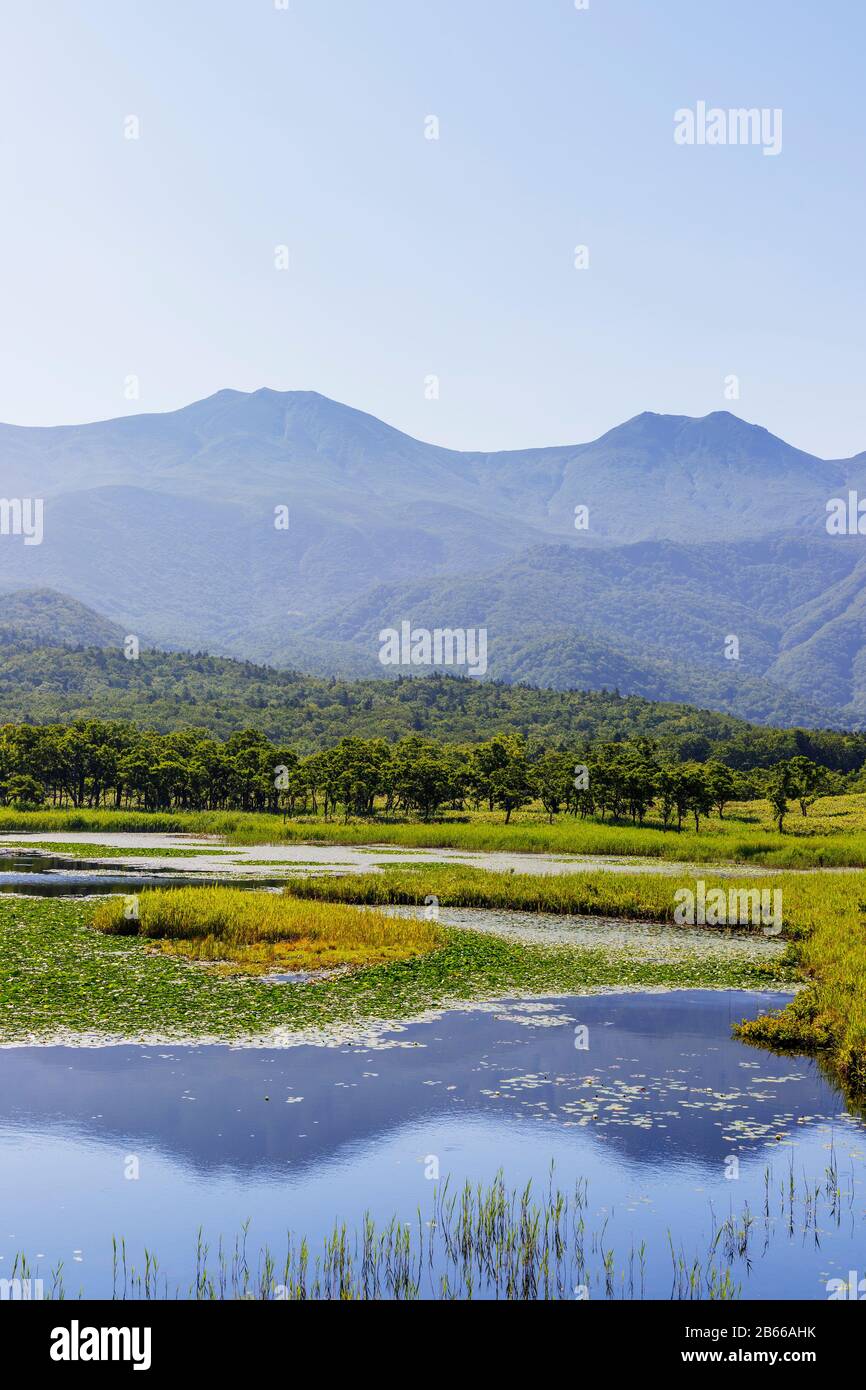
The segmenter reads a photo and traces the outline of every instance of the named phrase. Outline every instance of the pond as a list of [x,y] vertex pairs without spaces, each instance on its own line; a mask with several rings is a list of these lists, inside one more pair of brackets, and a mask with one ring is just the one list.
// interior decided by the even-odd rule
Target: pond
[[[357,1042],[273,1049],[200,1047],[10,1048],[0,1053],[0,1279],[23,1250],[42,1278],[61,1260],[66,1295],[112,1293],[112,1236],[125,1237],[129,1262],[143,1269],[145,1247],[156,1254],[165,1290],[186,1292],[195,1279],[197,1231],[214,1254],[220,1235],[231,1244],[245,1221],[250,1264],[266,1244],[279,1265],[289,1231],[309,1237],[313,1258],[337,1220],[359,1229],[366,1210],[381,1224],[396,1216],[415,1230],[433,1215],[436,1184],[491,1183],[500,1168],[509,1189],[529,1182],[541,1201],[550,1182],[578,1198],[586,1251],[578,1296],[668,1296],[692,1260],[724,1272],[743,1296],[771,1299],[827,1297],[827,1281],[866,1267],[863,1128],[809,1058],[780,1058],[733,1040],[731,1023],[779,1004],[779,995],[689,990],[512,1001],[445,1012]],[[434,1282],[441,1274],[438,1253],[423,1277]]]
[[169,860],[165,867],[148,864],[143,868],[125,863],[114,869],[110,863],[86,860],[78,857],[28,851],[7,852],[0,850],[0,893],[41,897],[75,897],[116,894],[133,894],[149,888],[185,887],[194,884],[201,886],[231,886],[241,888],[279,887],[284,880],[274,877],[194,873],[184,872],[177,861]]

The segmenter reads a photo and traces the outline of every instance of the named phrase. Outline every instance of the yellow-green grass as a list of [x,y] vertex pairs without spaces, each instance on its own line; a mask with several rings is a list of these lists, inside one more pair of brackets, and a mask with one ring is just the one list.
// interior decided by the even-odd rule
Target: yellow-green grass
[[452,864],[402,864],[372,872],[323,874],[287,877],[283,894],[311,900],[378,905],[395,904],[424,905],[432,896],[441,907],[467,907],[622,918],[634,920],[674,922],[677,889],[688,888],[696,892],[696,882],[703,881],[707,894],[718,888],[724,893],[751,891],[781,893],[784,926],[797,936],[801,920],[808,920],[805,905],[816,901],[836,910],[860,891],[866,892],[866,873],[808,875],[791,873],[714,875],[711,869],[689,873],[627,873],[595,869],[557,874],[512,873]]
[[[798,804],[792,800],[784,823],[785,836],[810,837],[847,834],[866,831],[866,795],[859,793],[818,798],[803,817]],[[722,823],[715,814],[707,824],[717,830],[723,825],[737,825],[741,830],[748,825],[775,833],[776,827],[775,814],[768,800],[734,803],[727,807]]]
[[498,851],[644,857],[692,863],[753,863],[775,868],[866,867],[866,795],[822,799],[805,818],[793,807],[786,820],[786,832],[780,835],[771,824],[767,803],[748,803],[728,808],[724,819],[714,816],[702,821],[698,834],[686,824],[681,834],[649,824],[642,827],[560,816],[551,825],[538,810],[522,813],[506,826],[500,813],[456,813],[431,823],[376,817],[349,821],[304,817],[285,821],[278,815],[237,812],[143,812],[98,810],[21,812],[0,809],[0,834],[19,832],[118,832],[183,833],[224,837],[224,843],[237,846],[304,843],[449,848],[480,852]]
[[[852,1095],[866,1097],[866,874],[812,875],[782,873],[772,878],[702,876],[707,890],[781,890],[783,933],[788,940],[787,961],[795,967],[805,987],[784,1010],[740,1025],[741,1036],[782,1049],[822,1053]],[[422,905],[433,896],[442,908],[468,906],[674,922],[677,889],[696,887],[696,876],[650,874],[582,873],[544,876],[494,873],[460,866],[390,868],[380,873],[324,876],[290,880],[284,891],[300,897],[346,903]]]
[[95,928],[112,935],[136,935],[148,939],[163,953],[216,964],[225,972],[314,971],[339,967],[377,965],[411,958],[438,947],[442,933],[429,921],[398,921],[382,912],[362,912],[356,908],[326,903],[312,903],[271,894],[216,887],[192,887],[140,893],[136,900],[136,915],[131,917],[124,899],[112,899],[97,906],[93,920]]
[[793,899],[792,908],[796,938],[791,947],[792,958],[809,985],[784,1010],[741,1025],[740,1035],[751,1041],[763,1042],[778,1048],[825,1052],[850,1091],[860,1099],[866,1098],[866,903],[866,876],[858,875],[832,883],[825,878],[809,893]]
[[0,849],[15,852],[35,850],[58,857],[92,859],[162,857],[167,858],[185,858],[198,857],[205,853],[209,856],[236,856],[236,851],[208,846],[204,849],[193,847],[164,847],[144,846],[124,847],[95,843],[73,842],[56,842],[52,840],[29,840],[22,842],[0,839]]

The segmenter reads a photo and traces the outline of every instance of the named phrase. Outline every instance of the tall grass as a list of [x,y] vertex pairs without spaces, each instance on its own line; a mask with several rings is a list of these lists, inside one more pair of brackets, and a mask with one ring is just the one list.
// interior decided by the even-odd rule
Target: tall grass
[[[559,874],[503,873],[459,865],[406,865],[369,873],[325,874],[287,879],[283,892],[307,900],[374,905],[426,905],[432,897],[442,907],[466,907],[587,916],[608,916],[640,921],[673,922],[676,905],[675,892],[682,887],[695,888],[696,876],[655,873],[627,874],[594,870]],[[708,873],[701,875],[707,891],[720,887],[726,894],[731,890],[762,888],[781,889],[783,905],[792,886],[807,881],[800,875],[718,877]]]
[[[706,831],[667,832],[649,827],[618,826],[565,818],[553,824],[525,821],[508,825],[483,821],[390,824],[377,821],[345,824],[320,821],[281,822],[275,818],[251,817],[227,833],[229,842],[236,845],[262,844],[265,834],[269,843],[384,844],[415,848],[455,849],[473,852],[498,852],[657,858],[671,862],[751,862],[777,868],[866,866],[866,832],[848,832],[837,836],[817,835],[813,837],[781,835],[764,827],[747,827],[715,821]],[[271,820],[270,828],[260,823]]]
[[437,947],[441,935],[434,923],[422,921],[399,922],[385,913],[368,912],[333,904],[314,904],[271,894],[215,887],[193,887],[143,892],[135,898],[131,916],[128,901],[117,897],[96,905],[92,925],[106,934],[137,935],[157,943],[163,952],[223,964],[227,969],[258,970],[315,970],[343,966],[370,965],[409,958]]
[[866,1097],[866,926],[863,875],[836,882],[835,891],[824,880],[795,904],[796,937],[790,953],[809,984],[783,1011],[743,1023],[738,1031],[748,1041],[762,1042],[779,1049],[794,1049],[824,1053],[831,1068],[842,1081],[852,1099],[861,1104]]
[[[827,832],[834,822],[828,813],[816,819],[790,815],[788,833],[781,835],[763,821],[712,818],[697,834],[692,830],[666,831],[650,826],[611,825],[565,817],[549,825],[540,817],[519,819],[508,825],[482,817],[426,823],[377,819],[343,822],[311,818],[285,820],[273,814],[234,812],[174,812],[156,813],[98,810],[18,812],[0,809],[0,833],[129,832],[214,835],[235,846],[297,844],[394,845],[410,848],[444,848],[478,852],[507,852],[648,857],[681,862],[751,862],[777,868],[866,866],[866,823],[862,805],[856,814],[845,811],[832,834]],[[840,798],[846,805],[854,798]]]
[[[547,1190],[536,1200],[531,1183],[520,1189],[507,1188],[501,1171],[490,1184],[451,1189],[449,1179],[434,1186],[430,1210],[408,1224],[395,1217],[380,1226],[367,1214],[356,1229],[336,1224],[315,1255],[307,1238],[288,1235],[285,1253],[277,1258],[268,1247],[250,1251],[248,1222],[229,1246],[221,1239],[213,1250],[199,1232],[191,1281],[185,1288],[169,1282],[154,1251],[147,1249],[138,1265],[133,1264],[125,1240],[113,1240],[113,1298],[128,1301],[177,1298],[200,1300],[330,1301],[499,1299],[511,1301],[668,1298],[676,1300],[728,1300],[738,1298],[763,1257],[784,1242],[819,1242],[819,1235],[851,1218],[855,1190],[842,1191],[833,1157],[821,1180],[798,1180],[792,1167],[778,1178],[765,1168],[763,1206],[753,1213],[747,1205],[720,1221],[711,1213],[708,1232],[700,1247],[689,1253],[667,1231],[668,1269],[642,1239],[617,1252],[611,1245],[606,1221],[592,1227],[588,1185],[580,1178],[568,1194],[553,1186],[553,1168]],[[47,1299],[66,1297],[61,1264],[44,1281]],[[20,1253],[8,1272],[11,1279],[32,1280],[38,1270]]]
[[[810,875],[780,873],[771,880],[738,876],[722,878],[704,877],[706,889],[745,890],[769,886],[782,894],[782,923],[788,943],[787,961],[796,966],[807,986],[783,1011],[741,1024],[739,1032],[746,1040],[764,1042],[778,1048],[822,1053],[853,1098],[866,1094],[866,874]],[[390,868],[376,874],[331,875],[291,879],[283,891],[298,897],[344,903],[421,905],[434,896],[441,907],[460,906],[605,916],[635,920],[673,922],[678,888],[695,888],[696,875],[582,873],[557,875],[501,874],[460,866]]]

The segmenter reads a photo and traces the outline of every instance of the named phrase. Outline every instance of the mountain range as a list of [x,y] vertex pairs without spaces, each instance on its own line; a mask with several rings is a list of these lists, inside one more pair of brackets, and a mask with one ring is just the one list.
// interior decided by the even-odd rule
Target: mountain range
[[427,628],[487,627],[490,677],[564,689],[614,689],[656,700],[684,701],[765,723],[860,727],[866,724],[866,537],[828,535],[827,502],[866,489],[866,453],[847,460],[821,460],[724,411],[700,419],[644,413],[589,443],[494,453],[454,451],[415,440],[371,416],[311,392],[225,391],[174,412],[52,428],[0,425],[0,494],[44,499],[44,541],[27,546],[22,536],[0,533],[0,630],[38,641],[113,647],[129,634],[166,649],[197,649],[321,675],[386,677],[396,672],[379,664],[379,631],[405,621]]

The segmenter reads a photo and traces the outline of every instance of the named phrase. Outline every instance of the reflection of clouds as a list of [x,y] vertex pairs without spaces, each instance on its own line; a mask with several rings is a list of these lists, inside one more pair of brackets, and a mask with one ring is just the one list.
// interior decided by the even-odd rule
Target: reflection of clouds
[[[455,1154],[469,1141],[467,1125],[476,1120],[503,1127],[502,1163],[508,1163],[510,1137],[520,1138],[522,1124],[571,1135],[583,1145],[606,1137],[624,1160],[645,1170],[683,1158],[715,1169],[721,1145],[756,1148],[790,1142],[791,1135],[834,1118],[843,1107],[812,1061],[772,1062],[730,1036],[731,1022],[767,1007],[764,994],[694,991],[610,993],[551,999],[510,999],[430,1013],[423,1022],[353,1026],[312,1039],[291,1033],[280,1048],[207,1046],[7,1049],[0,1075],[0,1125],[7,1114],[25,1130],[53,1131],[59,1123],[85,1138],[97,1134],[127,1147],[153,1145],[198,1171],[224,1168],[240,1175],[268,1169],[277,1154],[301,1168],[329,1161],[352,1149],[379,1146],[406,1125],[454,1125]],[[576,1022],[588,1027],[589,1049],[574,1049],[572,1031]],[[303,1114],[307,1137],[301,1145],[291,1114]],[[291,1111],[303,1096],[305,1111]]]

